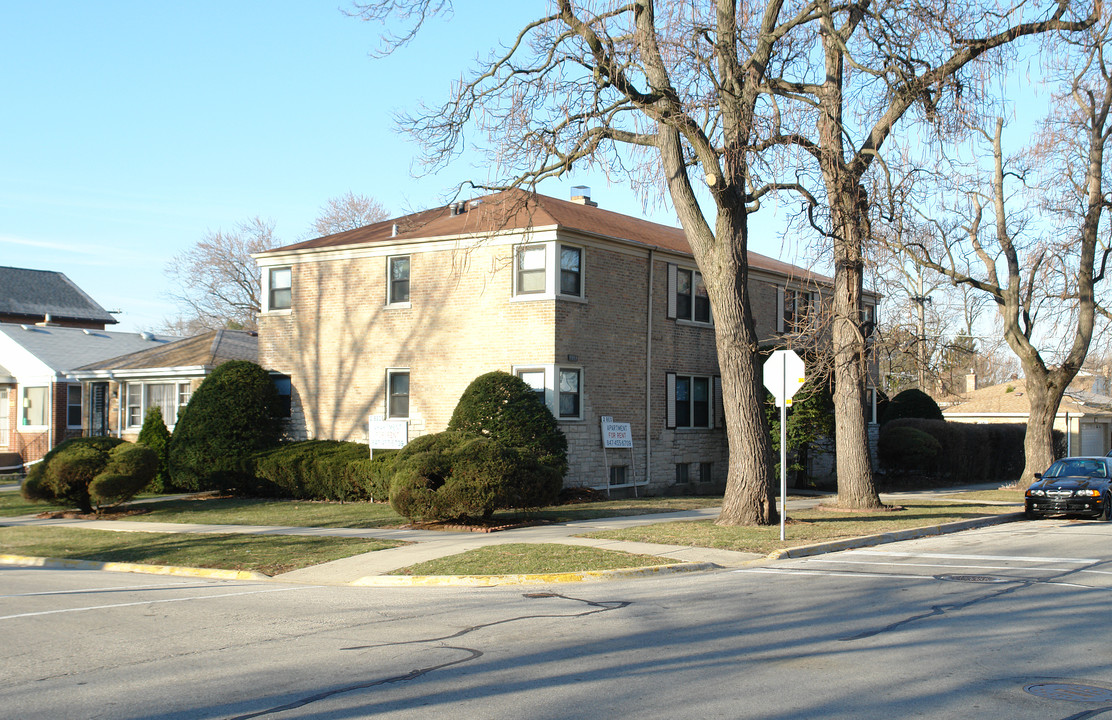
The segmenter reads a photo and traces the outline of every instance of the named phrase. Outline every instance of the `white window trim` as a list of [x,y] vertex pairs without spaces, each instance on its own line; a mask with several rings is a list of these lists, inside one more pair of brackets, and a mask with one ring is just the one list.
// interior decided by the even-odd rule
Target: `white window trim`
[[[120,406],[119,411],[124,431],[140,431],[145,420],[146,414],[150,406],[148,387],[152,385],[174,385],[173,397],[175,405],[175,413],[174,422],[170,422],[163,412],[163,421],[168,429],[172,432],[183,410],[189,402],[181,403],[182,385],[190,386],[190,401],[193,393],[192,382],[187,379],[168,379],[164,380],[142,380],[126,381],[120,392]],[[139,418],[138,423],[132,425],[130,415],[130,406],[128,400],[128,389],[132,386],[138,386],[140,390],[139,395]]]
[[[83,386],[79,383],[67,383],[66,400],[66,421],[68,429],[79,429],[83,427],[83,423],[85,416],[84,405],[85,407],[86,394]],[[73,406],[70,401],[70,393],[73,387],[78,387],[81,391],[81,397],[78,406],[80,409],[80,419],[77,425],[69,424],[69,409]]]
[[536,364],[512,365],[512,373],[515,377],[519,377],[522,372],[538,372],[543,374],[544,404],[552,412],[553,385],[552,381],[553,373],[553,365]]
[[[262,310],[261,314],[272,315],[288,315],[292,313],[293,295],[293,274],[292,265],[276,265],[272,266],[267,266],[262,268],[261,288]],[[270,308],[271,294],[270,280],[272,271],[284,268],[289,269],[291,274],[291,308]]]
[[[555,277],[554,290],[561,299],[586,302],[586,274],[585,269],[587,252],[583,246],[567,243],[555,243],[555,260],[554,273]],[[579,250],[579,294],[564,293],[561,289],[562,285],[562,268],[560,264],[562,259],[562,251],[564,247]]]
[[[21,432],[26,431],[39,431],[48,428],[50,424],[52,412],[52,399],[51,385],[32,385],[20,386],[19,399],[20,404],[19,409],[19,429]],[[36,388],[42,388],[46,390],[45,397],[45,413],[46,423],[37,425],[23,424],[24,412],[26,406],[27,390]]]
[[[584,368],[579,365],[573,365],[563,364],[554,367],[554,400],[555,410],[553,414],[558,422],[580,422],[584,420],[585,414],[585,375]],[[578,390],[579,402],[578,415],[574,417],[569,416],[561,417],[559,410],[559,400],[560,396],[559,385],[559,378],[560,372],[565,370],[569,371],[573,370],[578,371],[579,377],[579,383]]]
[[[581,245],[548,240],[549,241],[515,243],[512,247],[512,285],[511,302],[524,302],[557,300],[587,304],[586,290],[587,286],[586,264],[587,250]],[[518,270],[518,251],[527,247],[543,247],[545,260],[545,281],[544,290],[540,292],[521,293],[518,288],[519,277]],[[580,295],[560,293],[560,250],[564,247],[574,248],[580,251]]]
[[404,258],[408,258],[410,263],[409,268],[410,298],[412,298],[412,255],[409,254],[393,255],[387,257],[385,267],[386,276],[385,303],[384,307],[387,309],[411,309],[411,300],[400,302],[391,302],[392,290],[392,262],[397,259]]
[[[413,418],[413,410],[412,377],[410,368],[406,367],[386,368],[385,399],[383,418],[390,420],[409,420]],[[391,384],[391,378],[398,374],[405,374],[409,379],[409,391],[407,395],[408,400],[407,405],[407,414],[404,416],[393,416],[390,414]]]

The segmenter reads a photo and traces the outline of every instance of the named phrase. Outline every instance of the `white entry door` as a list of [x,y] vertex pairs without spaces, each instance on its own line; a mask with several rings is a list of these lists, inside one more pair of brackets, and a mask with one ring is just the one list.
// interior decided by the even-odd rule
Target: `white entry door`
[[1080,429],[1081,435],[1081,450],[1080,454],[1086,456],[1103,456],[1107,451],[1104,441],[1103,425],[1094,423],[1081,423]]

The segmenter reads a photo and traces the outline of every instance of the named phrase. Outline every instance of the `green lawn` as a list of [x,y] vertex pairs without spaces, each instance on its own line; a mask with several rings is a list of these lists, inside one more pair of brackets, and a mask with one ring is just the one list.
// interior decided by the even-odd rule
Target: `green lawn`
[[779,525],[756,527],[724,527],[715,525],[712,521],[686,521],[659,523],[620,530],[592,532],[583,537],[706,547],[765,554],[776,550],[844,538],[855,537],[1016,512],[1014,506],[953,502],[916,502],[905,504],[902,511],[874,513],[836,512],[813,509],[789,511],[784,542],[779,541]]
[[971,491],[938,496],[941,499],[967,501],[987,500],[990,501],[1002,501],[1020,503],[1024,502],[1024,494],[1026,487],[1020,488],[989,490]]
[[[215,499],[194,499],[136,503],[131,506],[150,511],[141,515],[129,516],[123,520],[214,524],[229,524],[324,527],[379,528],[400,526],[409,522],[386,503],[353,502],[349,503],[263,499],[219,498]],[[510,520],[523,518],[559,522],[618,516],[660,513],[719,506],[722,498],[710,497],[653,497],[627,500],[615,500],[554,506],[529,513],[502,511],[495,513],[494,518]]]
[[9,517],[35,514],[48,511],[65,509],[61,507],[43,503],[36,503],[24,500],[19,491],[5,491],[0,493],[0,517]]
[[672,564],[678,561],[665,557],[632,554],[588,547],[559,544],[542,544],[517,543],[485,547],[403,568],[394,572],[403,575],[488,575],[543,574],[614,569]]
[[321,537],[116,532],[76,528],[40,527],[0,527],[0,553],[26,556],[208,568],[257,571],[270,576],[359,554],[406,544],[392,541]]

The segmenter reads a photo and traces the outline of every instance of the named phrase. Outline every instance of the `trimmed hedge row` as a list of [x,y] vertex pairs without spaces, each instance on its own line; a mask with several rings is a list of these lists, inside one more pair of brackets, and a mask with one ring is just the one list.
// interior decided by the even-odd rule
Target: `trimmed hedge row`
[[[911,418],[891,420],[881,428],[878,453],[885,469],[897,472],[911,472],[948,478],[988,481],[1011,481],[1021,476],[1025,464],[1024,443],[1026,424],[978,424]],[[1059,430],[1054,432],[1056,450],[1062,447],[1063,435]]]
[[260,494],[298,499],[312,499],[346,501],[373,499],[385,500],[385,492],[375,494],[373,486],[367,479],[370,461],[368,445],[361,443],[326,440],[309,440],[281,444],[274,448],[257,453],[253,456],[254,472]]

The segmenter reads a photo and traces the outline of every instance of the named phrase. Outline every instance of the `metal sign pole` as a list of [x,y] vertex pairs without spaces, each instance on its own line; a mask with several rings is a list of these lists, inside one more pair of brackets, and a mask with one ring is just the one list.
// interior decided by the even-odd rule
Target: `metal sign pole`
[[782,543],[785,539],[786,509],[786,433],[787,411],[787,356],[782,356],[784,366],[783,379],[783,391],[781,395],[780,462],[780,540]]

